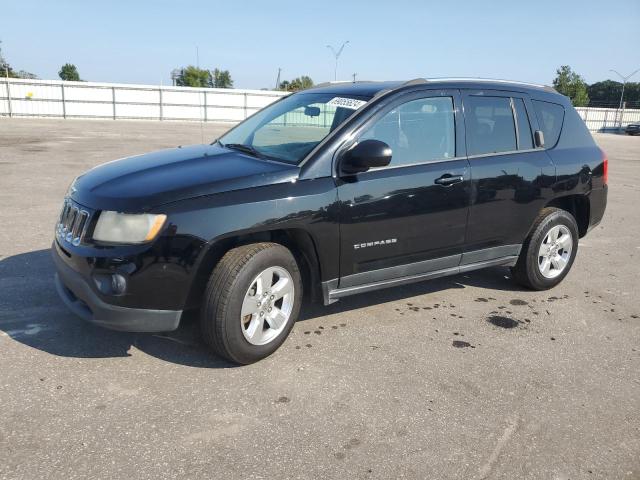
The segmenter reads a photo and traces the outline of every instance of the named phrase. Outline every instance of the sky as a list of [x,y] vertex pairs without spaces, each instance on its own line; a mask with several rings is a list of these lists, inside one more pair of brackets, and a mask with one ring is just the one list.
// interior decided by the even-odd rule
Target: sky
[[[550,84],[558,66],[568,64],[589,83],[616,77],[608,69],[614,69],[626,75],[640,67],[640,0],[620,0],[613,2],[586,0],[487,1],[349,0],[206,1],[148,0],[78,1],[0,0],[0,37],[3,54],[14,69],[29,71],[44,79],[57,79],[60,66],[67,62],[76,64],[82,78],[89,81],[156,84],[170,84],[171,69],[196,63],[197,47],[200,67],[229,69],[236,88],[273,88],[279,67],[285,80],[307,74],[317,83],[334,79],[334,58],[326,45],[338,46],[349,40],[338,62],[338,79],[351,79],[354,72],[359,80],[400,80],[421,77],[488,77]],[[631,80],[640,81],[640,72]]]

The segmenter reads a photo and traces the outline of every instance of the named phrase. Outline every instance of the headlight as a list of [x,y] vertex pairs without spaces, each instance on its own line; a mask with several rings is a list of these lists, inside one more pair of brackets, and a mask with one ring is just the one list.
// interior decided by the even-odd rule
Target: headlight
[[127,214],[110,211],[102,211],[99,217],[93,233],[93,238],[99,241],[130,244],[147,242],[153,240],[158,234],[166,220],[166,215],[160,214]]

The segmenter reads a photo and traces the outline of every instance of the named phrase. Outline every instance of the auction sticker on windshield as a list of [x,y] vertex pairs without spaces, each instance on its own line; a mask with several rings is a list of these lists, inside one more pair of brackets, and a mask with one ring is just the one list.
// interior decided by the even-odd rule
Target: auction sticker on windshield
[[356,110],[368,102],[361,100],[355,99],[342,97],[335,97],[326,104],[328,105],[350,109]]

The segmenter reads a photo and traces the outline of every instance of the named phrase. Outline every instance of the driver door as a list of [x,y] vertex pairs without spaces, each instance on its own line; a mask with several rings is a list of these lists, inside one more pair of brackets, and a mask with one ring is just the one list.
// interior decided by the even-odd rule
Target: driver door
[[470,170],[466,154],[460,104],[460,93],[456,90],[425,90],[404,95],[372,117],[355,135],[357,141],[376,139],[387,143],[392,150],[391,163],[386,167],[374,168],[362,173],[337,179],[340,210],[340,278],[338,288],[348,288],[440,270],[458,267],[463,250],[471,195],[470,188]]

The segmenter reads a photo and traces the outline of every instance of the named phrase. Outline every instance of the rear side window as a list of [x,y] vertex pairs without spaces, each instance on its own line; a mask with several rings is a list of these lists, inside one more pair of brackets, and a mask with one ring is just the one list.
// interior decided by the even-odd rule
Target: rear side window
[[532,101],[540,125],[544,134],[545,144],[545,148],[551,148],[556,145],[561,132],[564,116],[564,108],[560,105],[548,102],[537,100]]
[[520,150],[533,149],[533,144],[532,133],[529,120],[524,102],[521,98],[513,98],[515,114],[516,114],[516,122],[518,130],[517,132],[518,136],[518,149]]
[[503,97],[469,96],[465,102],[465,111],[468,151],[468,155],[477,155],[513,151],[517,149],[515,124],[510,98]]

